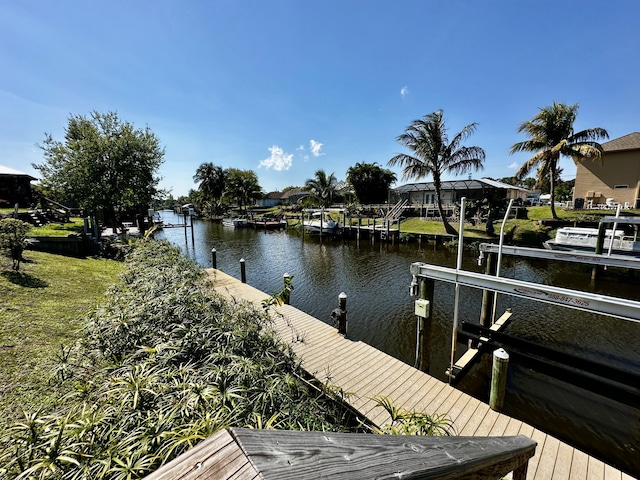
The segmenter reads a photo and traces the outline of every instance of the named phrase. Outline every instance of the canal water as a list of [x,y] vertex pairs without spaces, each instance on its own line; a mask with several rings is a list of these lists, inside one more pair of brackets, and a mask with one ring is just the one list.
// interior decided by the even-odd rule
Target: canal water
[[[318,238],[292,231],[265,231],[227,227],[219,223],[194,220],[192,237],[191,228],[167,228],[157,234],[156,238],[166,238],[205,267],[211,267],[211,249],[217,250],[217,268],[240,279],[240,259],[245,259],[247,283],[267,293],[280,290],[285,272],[293,276],[292,305],[331,325],[330,313],[338,304],[338,294],[347,293],[348,327],[350,336],[363,341],[411,365],[415,359],[415,332],[414,299],[409,294],[411,262],[420,262],[455,267],[457,251],[425,243],[390,244],[365,240],[334,240],[320,242]],[[517,364],[511,360],[504,411],[635,476],[640,477],[640,406],[618,401],[612,391],[591,392]],[[508,308],[513,310],[512,321],[504,332],[517,338],[533,342],[638,375],[640,371],[640,324],[500,294],[497,305],[498,315]],[[610,272],[595,284],[590,280],[590,268],[582,265],[503,256],[500,276],[528,281],[640,300],[640,280],[621,272]],[[445,370],[449,366],[453,316],[454,285],[436,281],[430,360],[430,374],[446,382]],[[487,355],[467,375],[458,387],[487,402],[491,357]],[[459,320],[478,323],[483,292],[477,289],[462,287]],[[482,272],[476,254],[464,251],[463,270]],[[165,223],[178,224],[184,220],[168,210],[161,213]],[[458,346],[458,356],[465,348]]]

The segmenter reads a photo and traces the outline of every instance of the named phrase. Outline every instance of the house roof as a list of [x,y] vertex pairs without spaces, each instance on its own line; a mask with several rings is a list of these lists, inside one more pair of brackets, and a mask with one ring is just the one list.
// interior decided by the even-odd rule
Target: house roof
[[[510,190],[528,191],[527,189],[486,178],[476,180],[474,179],[447,181],[443,181],[441,186],[442,190],[481,190],[485,188],[490,187],[501,189]],[[434,190],[434,186],[433,182],[420,182],[402,185],[392,190],[402,193],[406,192],[417,191]]]
[[264,197],[266,199],[273,199],[275,200],[282,199],[284,194],[281,192],[275,191],[267,193]]
[[605,152],[610,152],[626,150],[640,149],[640,132],[634,132],[629,134],[607,142],[600,144]]
[[292,196],[304,196],[309,194],[308,192],[303,189],[298,188],[294,188],[294,189],[287,190],[287,191],[283,193],[281,199],[285,200],[289,199]]
[[37,178],[25,173],[6,166],[0,165],[0,175],[13,176],[22,176],[29,177],[30,180],[37,180]]

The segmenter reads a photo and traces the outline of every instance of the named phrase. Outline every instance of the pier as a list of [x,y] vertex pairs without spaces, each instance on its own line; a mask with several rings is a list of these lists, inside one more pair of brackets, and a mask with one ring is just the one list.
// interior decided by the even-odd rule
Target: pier
[[[375,396],[387,397],[400,409],[447,415],[454,424],[456,435],[477,437],[525,435],[538,443],[535,454],[528,462],[527,479],[605,479],[626,480],[632,477],[526,423],[490,409],[489,405],[364,343],[339,334],[335,328],[289,305],[283,305],[272,310],[276,330],[281,339],[292,347],[302,362],[302,368],[322,382],[327,382],[349,393],[345,401],[376,425],[381,426],[390,421],[388,414],[371,399]],[[213,282],[215,290],[231,299],[249,301],[259,305],[270,296],[218,270],[208,268],[207,272]]]

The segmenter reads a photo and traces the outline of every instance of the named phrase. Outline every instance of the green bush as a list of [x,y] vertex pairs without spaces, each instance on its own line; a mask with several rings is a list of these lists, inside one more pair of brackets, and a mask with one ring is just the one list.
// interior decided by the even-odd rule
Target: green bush
[[301,379],[302,373],[290,349],[280,343],[270,331],[270,320],[266,313],[248,303],[231,303],[213,292],[199,267],[166,242],[144,241],[137,244],[129,255],[121,280],[109,290],[101,307],[89,315],[82,341],[73,347],[62,349],[52,385],[74,386],[62,410],[46,415],[36,412],[25,413],[23,420],[9,425],[0,441],[0,478],[4,474],[11,478],[97,478],[114,479],[143,477],[218,430],[230,426],[308,430],[345,431],[354,423],[343,403],[331,401],[331,389],[315,389]]
[[18,219],[10,218],[0,219],[0,250],[12,259],[12,269],[18,272],[22,259],[22,255],[27,243],[27,235],[32,225]]

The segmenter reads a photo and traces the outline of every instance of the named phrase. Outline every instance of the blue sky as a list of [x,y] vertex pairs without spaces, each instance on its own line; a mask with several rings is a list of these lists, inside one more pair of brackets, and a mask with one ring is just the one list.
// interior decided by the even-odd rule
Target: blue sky
[[[509,155],[509,146],[526,138],[517,133],[517,126],[554,101],[580,105],[575,128],[604,127],[613,139],[640,130],[640,2],[634,0],[593,1],[589,0],[412,0],[406,1],[348,0],[72,1],[0,0],[0,164],[37,176],[30,164],[44,161],[38,146],[48,132],[61,141],[69,115],[116,111],[122,119],[153,130],[166,150],[161,186],[178,196],[195,187],[192,178],[200,163],[255,170],[265,192],[302,184],[320,168],[344,180],[348,168],[358,162],[376,162],[386,168],[388,159],[404,150],[395,140],[413,120],[442,108],[451,136],[471,122],[478,122],[477,132],[465,142],[486,149],[485,169],[473,176],[507,177],[528,158],[527,154]],[[565,179],[576,175],[571,160],[563,162]]]

